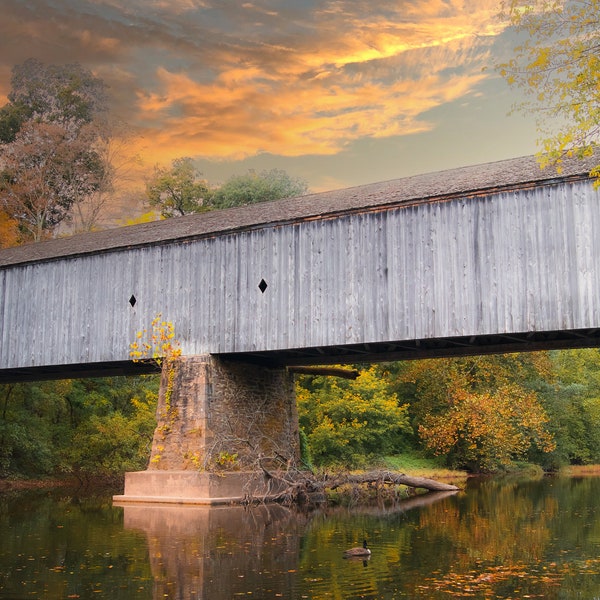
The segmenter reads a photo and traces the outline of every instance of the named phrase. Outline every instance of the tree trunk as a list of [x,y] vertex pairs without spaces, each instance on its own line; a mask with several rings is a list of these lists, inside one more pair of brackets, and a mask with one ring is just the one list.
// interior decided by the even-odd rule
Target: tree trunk
[[286,503],[319,502],[325,501],[326,495],[326,490],[333,490],[344,485],[352,485],[356,486],[368,484],[381,485],[402,485],[415,488],[420,488],[434,492],[457,492],[460,488],[452,484],[448,484],[422,477],[411,476],[401,473],[380,470],[359,474],[342,474],[331,478],[317,479],[312,473],[302,472],[295,472],[269,471],[265,465],[266,458],[260,458],[258,462],[266,477],[287,485],[286,489],[279,494],[279,500]]
[[334,480],[330,483],[326,483],[325,487],[332,489],[339,487],[346,484],[355,484],[357,485],[371,483],[382,484],[403,485],[415,488],[420,488],[432,491],[455,491],[459,489],[457,486],[440,482],[427,478],[411,476],[401,473],[396,473],[389,471],[372,471],[366,473],[357,475],[349,474]]

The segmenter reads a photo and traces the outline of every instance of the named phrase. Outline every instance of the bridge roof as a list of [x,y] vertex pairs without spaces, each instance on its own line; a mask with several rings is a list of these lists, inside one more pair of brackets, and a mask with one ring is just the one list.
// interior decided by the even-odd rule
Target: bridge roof
[[440,200],[462,196],[478,195],[500,190],[520,188],[573,178],[578,179],[586,177],[598,160],[565,160],[560,174],[550,167],[542,171],[534,156],[519,158],[431,173],[287,199],[198,214],[89,233],[24,245],[0,251],[0,268],[14,265],[129,248],[225,234],[231,232],[319,218],[326,218],[345,213],[381,209],[393,206]]

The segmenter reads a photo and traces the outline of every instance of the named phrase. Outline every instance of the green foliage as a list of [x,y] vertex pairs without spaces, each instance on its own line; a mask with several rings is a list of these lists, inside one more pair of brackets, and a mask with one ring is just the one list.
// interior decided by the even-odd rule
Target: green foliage
[[[417,361],[379,365],[361,369],[356,381],[320,376],[299,376],[297,386],[301,452],[304,465],[359,467],[374,463],[411,472],[422,464],[413,457],[438,455],[428,467],[457,466],[477,471],[504,468],[522,458],[551,470],[563,465],[600,463],[600,349]],[[0,477],[36,477],[58,473],[75,473],[82,481],[93,476],[119,477],[126,471],[146,468],[154,429],[159,376],[148,376],[54,381],[0,386]],[[220,458],[223,465],[236,459],[224,453]],[[170,343],[168,327],[158,341]]]
[[224,184],[215,190],[210,203],[216,208],[226,208],[298,196],[306,194],[308,188],[306,183],[300,179],[289,176],[285,171],[276,169],[258,172],[250,171],[244,175],[233,176]]
[[312,454],[309,443],[308,438],[304,429],[300,428],[299,433],[300,459],[303,467],[309,470],[313,470],[313,465]]
[[554,377],[552,381],[540,383],[539,393],[550,419],[549,426],[556,440],[556,450],[547,456],[532,455],[530,459],[547,468],[555,469],[568,464],[583,465],[600,463],[600,351],[595,349],[557,351],[550,353]]
[[150,206],[160,209],[162,218],[167,218],[202,212],[213,209],[221,209],[302,195],[307,192],[307,184],[303,181],[289,176],[285,171],[274,169],[258,173],[251,171],[244,175],[232,176],[226,183],[219,187],[211,186],[201,175],[195,167],[192,158],[175,158],[170,169],[156,166],[154,175],[146,185],[146,193]]
[[386,382],[380,375],[376,366],[361,370],[359,377],[354,381],[317,376],[305,376],[300,378],[297,388],[297,397],[300,425],[306,433],[314,462],[319,465],[338,464],[346,466],[360,466],[366,459],[394,453],[402,449],[405,443],[403,436],[410,433],[406,406],[401,404],[396,395],[388,393]]
[[121,476],[125,471],[136,471],[144,469],[147,464],[155,424],[156,395],[152,393],[145,393],[143,398],[131,398],[132,410],[128,416],[119,411],[114,411],[104,415],[94,414],[74,431],[71,445],[62,454],[64,469],[74,473],[82,480],[92,477],[100,477],[108,478]]
[[22,104],[10,104],[10,103],[0,108],[0,143],[9,143],[14,141],[16,135],[21,128],[23,124],[31,115],[32,111]]
[[55,450],[64,431],[63,420],[67,413],[64,394],[69,388],[69,382],[45,382],[37,384],[17,384],[0,386],[0,477],[21,476],[37,476],[51,473],[55,465]]
[[158,376],[53,381],[0,386],[0,477],[20,476],[32,477],[62,473],[72,473],[83,479],[93,476],[113,477],[122,475],[126,470],[142,470],[147,463],[154,429],[158,386]]
[[206,180],[202,179],[201,175],[195,167],[191,158],[183,157],[172,160],[172,167],[168,169],[157,167],[151,180],[147,183],[146,192],[150,205],[160,209],[162,218],[166,218],[207,211],[212,192]]
[[[598,144],[600,133],[600,60],[598,53],[600,42],[600,0],[507,0],[504,4],[503,16],[524,38],[524,42],[515,48],[514,57],[508,62],[497,66],[510,85],[520,87],[530,99],[518,109],[536,114],[538,127],[543,137],[541,165],[559,164],[565,156],[589,157]],[[600,176],[600,165],[592,171],[592,175]]]

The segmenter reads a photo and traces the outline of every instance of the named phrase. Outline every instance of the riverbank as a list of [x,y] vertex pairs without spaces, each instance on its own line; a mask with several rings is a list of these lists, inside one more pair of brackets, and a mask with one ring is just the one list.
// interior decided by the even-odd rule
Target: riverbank
[[[427,459],[420,459],[412,457],[385,457],[385,468],[414,477],[420,477],[464,487],[467,478],[474,476],[464,471],[448,469],[434,465]],[[85,486],[76,478],[68,477],[49,477],[38,479],[0,479],[0,492],[9,491],[64,488],[69,489],[78,489],[82,488],[91,489],[97,488],[104,489],[112,489],[122,487],[119,482],[102,480],[87,482]],[[593,465],[571,465],[560,468],[556,474],[573,477],[584,476],[600,476],[600,464]]]

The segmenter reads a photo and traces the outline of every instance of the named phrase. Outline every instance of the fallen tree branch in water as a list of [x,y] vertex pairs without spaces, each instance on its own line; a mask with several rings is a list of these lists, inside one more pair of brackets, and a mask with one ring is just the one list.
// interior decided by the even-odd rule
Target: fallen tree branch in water
[[[281,491],[274,497],[269,498],[289,504],[295,503],[322,502],[326,500],[328,491],[332,491],[344,486],[350,486],[356,488],[366,485],[374,486],[378,488],[401,485],[435,492],[442,491],[459,491],[459,487],[427,478],[407,475],[386,470],[377,470],[359,474],[349,473],[338,474],[334,476],[326,476],[320,479],[310,472],[294,471],[272,471],[266,467],[264,461],[269,459],[260,458],[258,463],[266,478],[273,482]],[[257,498],[258,501],[267,499],[265,498]]]
[[358,485],[363,484],[374,484],[381,485],[385,484],[402,485],[415,488],[420,488],[432,491],[455,491],[459,489],[457,486],[422,477],[411,476],[401,473],[397,473],[390,471],[372,471],[362,474],[349,474],[341,476],[339,480],[335,480],[327,485],[328,488],[335,489],[341,485],[352,484]]

